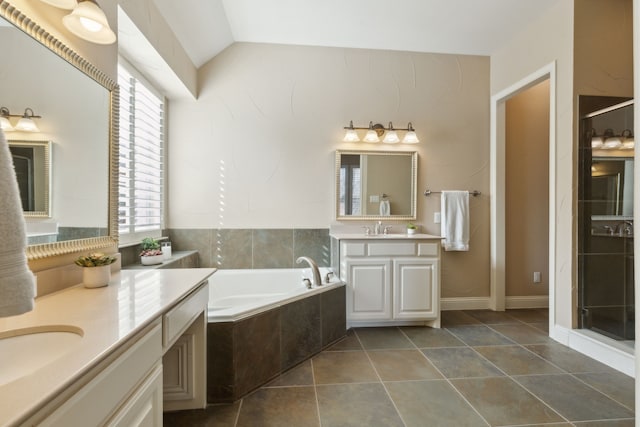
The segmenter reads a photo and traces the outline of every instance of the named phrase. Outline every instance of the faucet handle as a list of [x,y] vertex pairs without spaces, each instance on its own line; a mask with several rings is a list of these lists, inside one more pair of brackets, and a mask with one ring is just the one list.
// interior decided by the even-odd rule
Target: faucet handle
[[365,235],[367,235],[367,236],[371,234],[371,228],[368,226],[363,226],[362,228],[366,229],[365,230]]
[[388,226],[384,226],[383,230],[383,234],[386,235],[388,234],[388,231],[393,227],[390,225],[386,225]]
[[326,273],[325,279],[325,283],[330,283],[331,279],[331,277],[335,275],[334,272],[330,271]]

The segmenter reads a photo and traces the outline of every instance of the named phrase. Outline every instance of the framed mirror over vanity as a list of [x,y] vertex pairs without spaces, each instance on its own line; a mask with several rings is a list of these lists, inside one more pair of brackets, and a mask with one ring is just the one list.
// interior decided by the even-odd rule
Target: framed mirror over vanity
[[[117,85],[108,76],[75,52],[70,49],[6,1],[0,1],[0,36],[3,41],[3,63],[12,65],[2,68],[3,77],[0,81],[0,105],[16,116],[29,108],[37,115],[38,132],[4,131],[15,158],[26,157],[18,167],[23,179],[19,180],[27,228],[28,240],[27,257],[33,259],[107,247],[117,244],[117,171],[118,137],[117,127],[118,107]],[[46,149],[47,164],[39,161],[44,155],[36,150],[30,166],[27,151],[30,146]],[[37,177],[48,178],[46,184]]]
[[336,198],[336,220],[402,220],[411,221],[416,219],[417,152],[385,151],[373,151],[337,150],[335,166]]

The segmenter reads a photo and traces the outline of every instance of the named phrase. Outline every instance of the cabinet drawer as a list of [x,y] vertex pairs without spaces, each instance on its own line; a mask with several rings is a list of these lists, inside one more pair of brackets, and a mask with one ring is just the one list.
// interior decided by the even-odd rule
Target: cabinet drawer
[[203,286],[163,316],[163,346],[165,350],[169,348],[201,312],[206,309],[209,295],[208,286],[206,282]]
[[377,242],[368,244],[368,256],[414,256],[416,253],[416,244],[413,242]]
[[418,256],[430,256],[437,257],[439,254],[440,243],[436,243],[431,242],[427,243],[418,243]]

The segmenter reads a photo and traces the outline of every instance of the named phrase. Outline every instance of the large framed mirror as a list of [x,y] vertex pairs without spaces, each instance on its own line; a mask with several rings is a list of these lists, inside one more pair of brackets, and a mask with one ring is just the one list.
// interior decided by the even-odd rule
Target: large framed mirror
[[337,220],[416,220],[417,168],[417,152],[383,151],[354,151],[336,150],[335,166],[336,194],[335,203]]
[[36,120],[40,132],[6,132],[7,140],[19,140],[26,144],[38,140],[52,141],[50,170],[51,182],[49,198],[51,207],[47,216],[25,215],[29,244],[26,257],[30,260],[81,251],[87,251],[117,245],[118,237],[117,217],[118,87],[108,76],[54,37],[46,30],[8,2],[0,0],[0,36],[3,42],[3,63],[12,65],[2,68],[3,77],[0,81],[0,106],[7,108],[13,114],[20,114],[28,107],[42,118]]

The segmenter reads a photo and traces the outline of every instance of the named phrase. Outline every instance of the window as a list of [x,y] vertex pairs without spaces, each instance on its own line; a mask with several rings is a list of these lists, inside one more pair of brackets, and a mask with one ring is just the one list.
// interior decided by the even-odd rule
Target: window
[[118,83],[120,87],[119,183],[118,192],[118,214],[120,239],[121,243],[129,243],[139,240],[141,235],[159,237],[163,223],[164,181],[164,99],[160,96],[130,68],[121,62],[118,66]]

